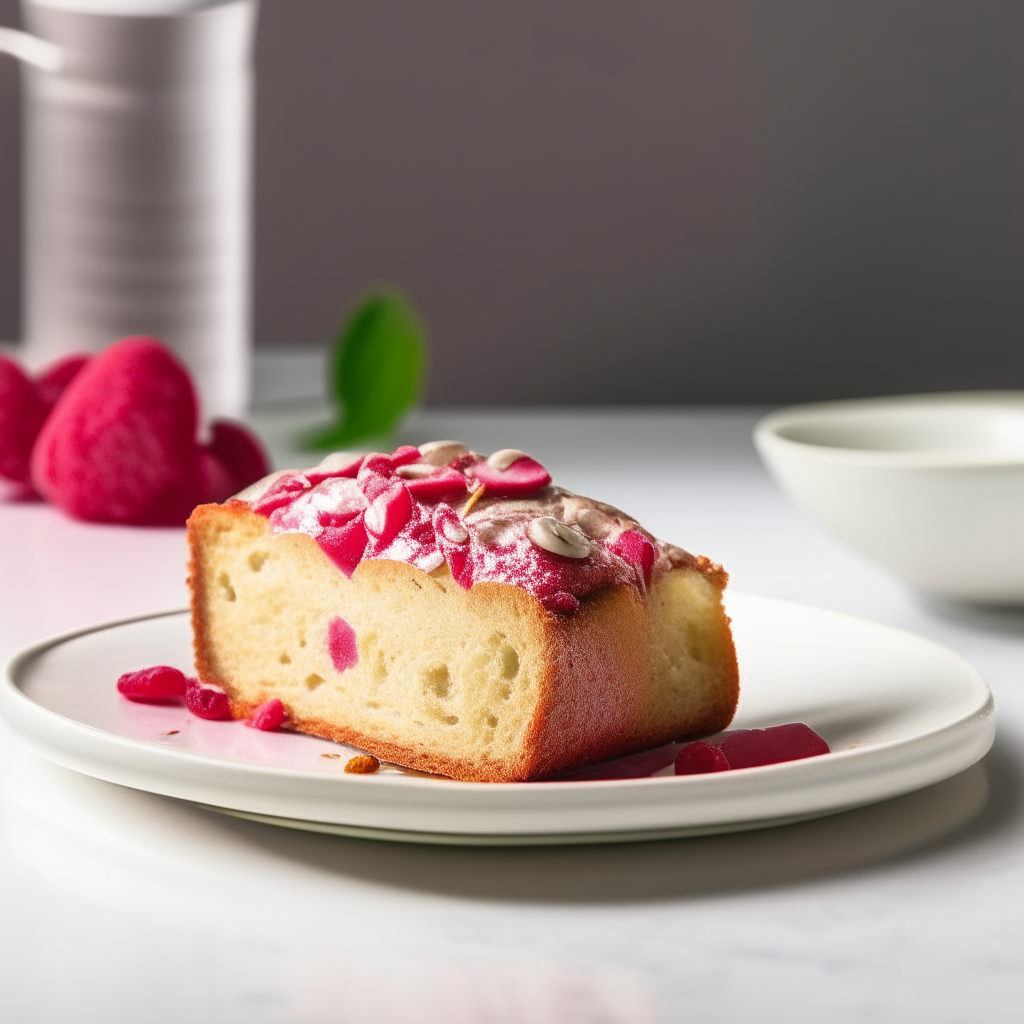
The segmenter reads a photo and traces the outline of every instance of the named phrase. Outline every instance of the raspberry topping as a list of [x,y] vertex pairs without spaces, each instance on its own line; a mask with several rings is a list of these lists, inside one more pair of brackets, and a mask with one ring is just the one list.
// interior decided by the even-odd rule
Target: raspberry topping
[[704,774],[730,770],[730,765],[726,757],[718,747],[703,741],[697,741],[686,744],[680,751],[675,760],[675,775]]
[[29,480],[29,465],[32,448],[48,411],[48,407],[38,392],[37,387],[14,361],[0,355],[0,476],[19,484],[27,484]]
[[641,589],[673,565],[696,566],[698,561],[684,551],[656,541],[631,518],[609,506],[580,497],[551,484],[546,468],[517,449],[505,449],[486,460],[453,440],[413,448],[405,445],[393,454],[375,453],[360,458],[344,453],[328,457],[316,469],[278,473],[240,496],[254,511],[269,518],[273,532],[301,532],[312,537],[345,575],[351,576],[363,558],[399,560],[431,573],[446,562],[454,580],[468,590],[475,582],[494,581],[518,586],[535,596],[551,614],[570,615],[578,609],[583,596],[609,585],[624,584]]

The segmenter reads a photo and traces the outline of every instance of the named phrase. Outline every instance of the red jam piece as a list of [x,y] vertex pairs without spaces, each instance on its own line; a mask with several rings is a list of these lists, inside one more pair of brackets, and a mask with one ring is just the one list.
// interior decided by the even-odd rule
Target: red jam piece
[[403,445],[396,449],[394,453],[390,456],[390,461],[393,469],[406,464],[417,461],[421,458],[421,454],[418,448],[407,445]]
[[625,530],[610,547],[611,552],[638,567],[642,572],[645,585],[649,586],[652,572],[657,553],[653,544],[646,537],[634,530]]
[[282,507],[289,504],[302,492],[309,489],[310,484],[307,478],[300,474],[284,476],[276,482],[262,495],[251,503],[253,511],[261,515],[268,516],[273,512]]
[[444,497],[463,494],[467,491],[467,479],[461,472],[446,468],[429,476],[406,481],[406,485],[413,497],[420,501],[427,502],[434,502]]
[[116,685],[117,691],[129,700],[140,702],[176,702],[183,699],[189,686],[195,682],[187,677],[179,669],[169,666],[161,665],[124,673],[118,679]]
[[274,731],[280,728],[288,716],[284,705],[280,699],[273,698],[264,702],[257,707],[246,721],[245,724],[253,728],[264,731]]
[[329,470],[320,469],[308,471],[304,474],[313,487],[325,480],[333,478],[355,478],[364,460],[364,456],[358,456],[352,461],[339,469]]
[[818,756],[831,752],[828,743],[803,723],[792,723],[764,729],[740,730],[726,734],[718,744],[732,769],[749,768]]
[[358,662],[358,651],[356,634],[352,627],[341,617],[335,616],[329,621],[327,634],[328,648],[333,665],[338,672],[342,672],[355,666]]
[[364,516],[366,531],[377,539],[378,545],[382,548],[390,544],[412,517],[413,507],[410,492],[404,483],[397,483],[373,499]]
[[497,470],[484,461],[477,463],[472,471],[478,483],[485,485],[486,493],[493,497],[519,497],[533,493],[547,486],[551,481],[551,476],[543,466],[528,456],[522,456],[502,471]]
[[326,527],[317,538],[319,545],[332,561],[346,576],[350,578],[361,560],[368,543],[368,537],[363,518],[359,516],[344,526],[336,527]]
[[194,681],[187,689],[185,695],[186,706],[195,715],[200,718],[210,720],[224,720],[232,717],[227,693],[220,687]]
[[679,752],[675,761],[675,775],[682,775],[705,774],[730,770],[730,764],[726,757],[718,747],[703,741],[697,741],[686,744]]

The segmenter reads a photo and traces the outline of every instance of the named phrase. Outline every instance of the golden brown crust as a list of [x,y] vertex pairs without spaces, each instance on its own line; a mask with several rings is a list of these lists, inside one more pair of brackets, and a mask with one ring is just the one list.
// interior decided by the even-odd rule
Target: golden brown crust
[[[503,782],[533,780],[692,736],[718,732],[730,723],[738,700],[738,670],[727,618],[719,612],[718,634],[711,641],[716,650],[717,684],[692,714],[667,720],[660,708],[644,705],[651,673],[649,606],[633,586],[618,585],[584,596],[579,610],[569,617],[550,613],[527,592],[503,583],[477,583],[471,592],[474,602],[507,605],[544,647],[543,668],[537,680],[537,696],[520,755],[499,760],[483,755],[475,759],[455,758],[314,716],[302,715],[289,706],[289,728],[361,748],[384,760],[462,781]],[[219,531],[240,530],[257,538],[268,534],[267,520],[252,513],[244,502],[198,506],[188,521],[189,575],[196,666],[201,680],[227,689],[235,718],[247,717],[265,699],[282,694],[252,688],[243,696],[236,681],[225,677],[218,669],[210,629],[210,594],[204,584],[206,559]],[[384,588],[400,577],[421,572],[403,563],[369,559],[356,570],[358,579],[376,579]],[[728,578],[722,567],[701,556],[693,568],[720,591]],[[302,536],[295,542],[316,544]]]

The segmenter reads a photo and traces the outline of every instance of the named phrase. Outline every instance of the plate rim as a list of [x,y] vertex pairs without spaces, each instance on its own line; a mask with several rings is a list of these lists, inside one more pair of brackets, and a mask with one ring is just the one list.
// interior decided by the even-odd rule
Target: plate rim
[[[127,780],[82,767],[77,751],[61,758],[52,740],[39,735],[33,720],[74,737],[110,748],[112,754],[141,757],[146,764],[140,774],[173,776],[175,767],[205,768],[230,776],[280,780],[336,789],[339,800],[357,793],[364,797],[373,790],[363,788],[384,783],[388,788],[473,793],[502,794],[503,809],[513,810],[524,793],[545,803],[548,811],[557,807],[566,793],[592,796],[640,791],[646,793],[661,787],[690,784],[692,796],[714,784],[715,776],[665,777],[517,783],[475,783],[397,775],[378,776],[326,775],[302,769],[270,766],[174,748],[119,734],[56,712],[27,694],[18,683],[31,662],[53,648],[88,635],[160,619],[188,615],[188,608],[177,608],[111,620],[45,637],[16,651],[3,665],[3,684],[0,688],[0,712],[15,733],[53,762],[106,781],[215,808],[273,819],[312,822],[317,818],[283,815],[238,805],[238,801],[185,795]],[[882,630],[924,645],[957,664],[963,676],[977,691],[978,700],[968,712],[918,735],[829,754],[829,765],[856,764],[866,758],[876,760],[918,746],[934,746],[937,739],[970,730],[973,736],[960,739],[960,746],[971,745],[970,757],[955,770],[960,771],[984,756],[995,737],[994,698],[983,675],[967,658],[933,639],[901,628],[844,612],[768,596],[736,592],[729,597],[825,615]],[[791,777],[796,783],[817,758],[742,770],[745,780]],[[692,832],[696,826],[667,826],[663,829],[625,827],[621,829],[563,829],[564,842],[579,842],[581,833],[623,836],[615,839],[589,841],[622,841],[630,834],[674,831]],[[869,802],[875,802],[940,781],[956,772],[948,771],[867,801],[846,801],[803,813],[803,817],[834,813]],[[523,845],[524,832],[491,829],[482,835]],[[465,829],[448,827],[441,829],[410,828],[410,833],[470,836]],[[706,824],[718,831],[735,830],[739,819],[733,817]],[[747,828],[767,827],[783,818],[795,820],[794,814],[770,815]],[[404,829],[349,823],[345,827],[376,832],[400,832]],[[543,831],[544,843],[556,841],[554,831]],[[347,824],[323,820],[319,823],[333,827]],[[103,764],[108,768],[115,758],[106,757]],[[812,781],[819,768],[811,766]]]

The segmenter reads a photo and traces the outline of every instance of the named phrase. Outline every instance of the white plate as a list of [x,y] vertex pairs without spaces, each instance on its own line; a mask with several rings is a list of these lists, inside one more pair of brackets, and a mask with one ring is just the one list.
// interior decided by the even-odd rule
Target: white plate
[[504,845],[633,840],[742,830],[819,816],[897,796],[950,777],[983,757],[994,739],[993,697],[979,673],[960,656],[924,638],[860,619],[767,598],[732,593],[729,600],[741,665],[742,700],[734,727],[760,727],[797,721],[810,725],[830,743],[833,754],[777,765],[699,776],[518,784],[472,784],[389,770],[365,777],[342,772],[350,748],[290,732],[263,733],[238,723],[197,720],[182,707],[132,704],[115,693],[114,679],[125,670],[164,662],[186,668],[192,664],[190,623],[184,611],[115,623],[57,637],[28,648],[9,661],[0,693],[0,710],[15,730],[55,763],[100,779],[201,804],[232,814],[315,831],[417,842]]

